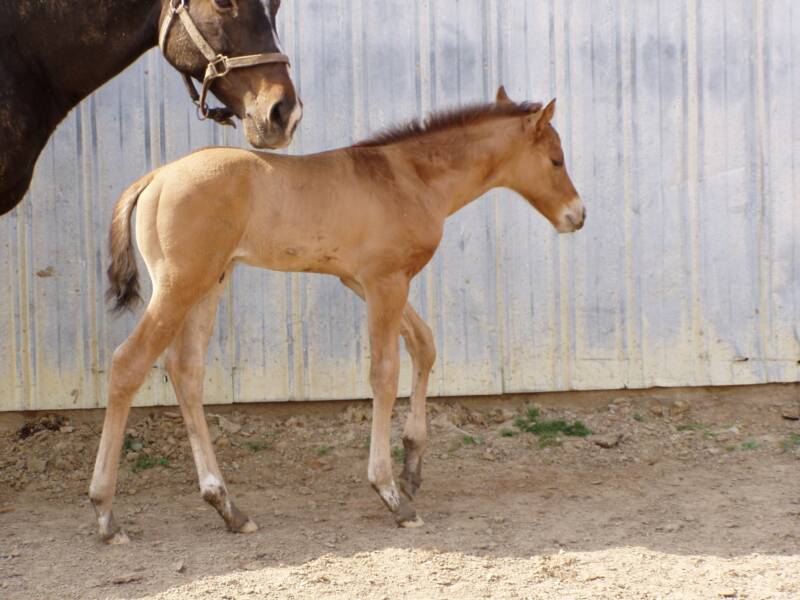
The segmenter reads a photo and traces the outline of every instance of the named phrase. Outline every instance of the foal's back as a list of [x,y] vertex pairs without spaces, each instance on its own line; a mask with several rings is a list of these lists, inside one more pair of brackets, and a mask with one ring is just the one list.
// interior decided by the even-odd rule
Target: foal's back
[[160,168],[138,201],[137,242],[153,277],[160,276],[159,263],[170,274],[180,271],[196,272],[203,263],[218,271],[232,260],[278,271],[307,271],[350,277],[363,268],[363,256],[370,256],[370,262],[392,268],[434,248],[441,234],[441,226],[417,200],[420,193],[413,178],[406,175],[402,162],[390,149],[348,148],[313,155],[290,157],[235,148],[214,147],[201,150]]

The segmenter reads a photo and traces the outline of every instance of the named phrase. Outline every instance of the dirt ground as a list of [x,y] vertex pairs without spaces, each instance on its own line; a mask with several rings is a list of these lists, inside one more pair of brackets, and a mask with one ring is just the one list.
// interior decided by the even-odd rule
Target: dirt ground
[[[543,395],[431,402],[429,412],[430,442],[416,505],[426,525],[414,530],[398,529],[366,480],[370,407],[364,402],[206,408],[220,459],[233,498],[261,527],[251,535],[229,534],[217,514],[200,499],[183,426],[174,409],[137,409],[130,422],[114,513],[131,537],[131,544],[109,548],[99,542],[86,493],[100,430],[102,412],[67,413],[65,421],[42,420],[43,415],[0,415],[0,598],[147,598],[151,599],[262,598],[537,598],[800,598],[800,385],[737,388]],[[518,420],[536,405],[540,422],[581,420],[593,433],[586,437],[521,432]],[[395,456],[400,461],[400,426],[407,407],[400,401],[395,416]],[[25,423],[50,426],[42,430],[18,432]]]

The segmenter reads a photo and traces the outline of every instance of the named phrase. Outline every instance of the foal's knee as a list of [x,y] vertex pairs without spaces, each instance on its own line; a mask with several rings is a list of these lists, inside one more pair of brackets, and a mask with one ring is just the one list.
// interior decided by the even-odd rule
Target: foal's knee
[[370,368],[370,382],[374,390],[383,390],[396,384],[399,373],[399,360],[388,358],[382,358],[371,362]]
[[138,389],[146,376],[146,369],[140,368],[137,362],[135,354],[131,351],[125,342],[113,351],[111,363],[110,389],[109,402],[112,402],[118,398],[126,398],[134,394]]

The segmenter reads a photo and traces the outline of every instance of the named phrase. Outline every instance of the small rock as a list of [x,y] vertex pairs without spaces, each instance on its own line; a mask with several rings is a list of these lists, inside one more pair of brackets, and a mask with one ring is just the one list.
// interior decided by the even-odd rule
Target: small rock
[[71,433],[75,431],[75,427],[68,425],[59,428],[59,432],[64,433]]
[[218,439],[217,438],[216,444],[218,448],[226,448],[230,447],[231,444],[229,439],[228,438],[223,436]]
[[179,560],[173,564],[172,567],[175,572],[182,573],[184,572],[186,568],[185,564],[183,560]]
[[735,590],[726,590],[719,593],[720,597],[725,598],[738,598],[738,592]]
[[53,461],[53,466],[57,469],[61,471],[67,471],[72,470],[73,466],[68,460],[63,457],[58,457]]
[[443,429],[448,429],[453,427],[453,423],[451,421],[447,413],[443,412],[431,420],[431,425],[438,428]]
[[293,416],[286,420],[285,425],[288,427],[296,427],[301,428],[306,426],[305,420],[297,416]]
[[685,400],[679,399],[674,401],[670,407],[670,412],[671,416],[677,416],[686,413],[689,409],[689,403]]
[[110,583],[117,585],[125,584],[139,581],[144,578],[142,575],[132,573],[120,576],[112,579]]
[[683,526],[681,523],[673,522],[672,523],[668,523],[663,526],[656,529],[656,531],[659,531],[667,533],[675,533],[681,530]]
[[738,436],[740,433],[740,431],[738,427],[737,426],[733,426],[727,430],[729,433],[735,436]]
[[242,426],[239,424],[220,415],[216,418],[218,418],[218,424],[220,429],[225,432],[231,434],[236,434],[241,430]]
[[47,460],[42,458],[34,457],[30,457],[27,462],[27,469],[34,473],[44,473],[47,467]]
[[781,414],[784,419],[795,421],[800,420],[800,406],[793,405],[793,406],[786,407],[782,408]]
[[177,420],[181,419],[181,414],[176,412],[168,411],[166,411],[162,414],[165,418]]
[[659,416],[663,416],[664,414],[664,410],[663,406],[659,403],[655,403],[650,406],[650,410],[654,415]]
[[592,436],[591,440],[598,446],[602,448],[609,449],[615,448],[619,444],[622,439],[622,434],[617,433],[615,434],[608,434]]

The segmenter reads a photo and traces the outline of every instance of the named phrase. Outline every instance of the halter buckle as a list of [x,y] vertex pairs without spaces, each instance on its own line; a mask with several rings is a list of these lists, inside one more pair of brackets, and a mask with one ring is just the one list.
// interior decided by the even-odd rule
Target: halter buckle
[[211,78],[212,79],[223,77],[230,71],[230,66],[228,62],[228,57],[224,55],[217,55],[215,59],[209,62],[206,69],[205,78],[207,79]]

